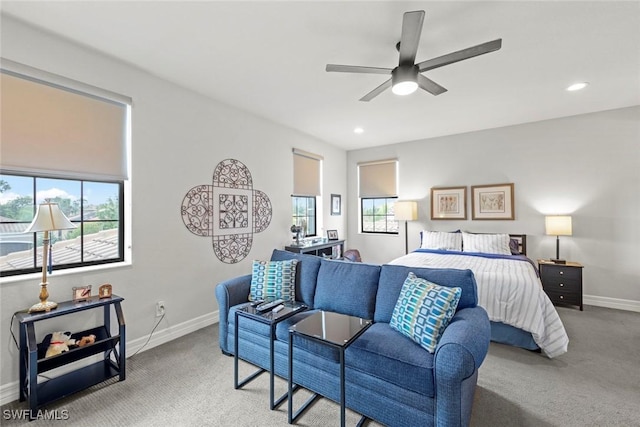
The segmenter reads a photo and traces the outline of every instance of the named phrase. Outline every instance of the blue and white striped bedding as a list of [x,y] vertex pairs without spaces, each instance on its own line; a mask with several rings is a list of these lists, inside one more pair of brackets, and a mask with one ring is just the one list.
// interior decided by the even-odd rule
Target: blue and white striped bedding
[[418,267],[468,269],[473,271],[478,287],[479,305],[485,308],[491,321],[504,323],[531,333],[535,342],[550,359],[566,352],[569,340],[562,322],[555,308],[543,290],[535,266],[525,256],[486,256],[482,254],[475,254],[419,249],[411,253],[391,261],[390,264]]

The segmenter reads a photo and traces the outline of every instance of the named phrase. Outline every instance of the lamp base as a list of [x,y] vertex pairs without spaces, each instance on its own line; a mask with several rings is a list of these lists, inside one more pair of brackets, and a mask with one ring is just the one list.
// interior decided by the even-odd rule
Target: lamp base
[[566,264],[566,260],[562,259],[550,259],[550,261],[556,264]]
[[41,302],[33,305],[28,311],[29,313],[36,312],[47,312],[53,309],[57,308],[58,304],[54,302],[50,301],[44,301],[46,302]]

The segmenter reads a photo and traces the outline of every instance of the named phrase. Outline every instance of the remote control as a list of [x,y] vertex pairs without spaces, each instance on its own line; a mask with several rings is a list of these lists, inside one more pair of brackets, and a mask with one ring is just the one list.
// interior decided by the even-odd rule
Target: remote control
[[282,304],[279,305],[273,308],[272,312],[275,313],[277,313],[283,309],[284,309],[284,305]]
[[250,307],[255,307],[265,302],[263,299],[259,299],[259,300],[252,301],[250,305],[252,306]]
[[276,300],[258,305],[255,309],[260,312],[269,310],[273,308],[278,305],[282,304],[285,301],[281,299],[276,299]]

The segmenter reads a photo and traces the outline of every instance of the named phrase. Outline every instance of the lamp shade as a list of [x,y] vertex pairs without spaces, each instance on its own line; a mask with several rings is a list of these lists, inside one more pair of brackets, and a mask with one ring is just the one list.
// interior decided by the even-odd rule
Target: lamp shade
[[547,235],[553,235],[557,236],[564,235],[568,236],[572,235],[572,220],[571,216],[559,215],[554,215],[550,216],[545,216],[545,227]]
[[417,203],[414,201],[397,201],[394,205],[395,219],[398,220],[413,221],[417,219]]
[[74,224],[70,222],[60,209],[57,203],[46,202],[39,205],[34,219],[25,231],[25,233],[57,230],[77,228]]

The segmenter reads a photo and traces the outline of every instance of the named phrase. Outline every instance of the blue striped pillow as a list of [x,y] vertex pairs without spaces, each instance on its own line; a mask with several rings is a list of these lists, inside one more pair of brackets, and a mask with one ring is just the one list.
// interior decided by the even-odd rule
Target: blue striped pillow
[[258,300],[267,300],[282,299],[286,301],[295,301],[295,289],[296,267],[299,260],[291,259],[292,260],[274,261],[260,261],[254,260],[252,264],[252,275],[249,299],[253,301]]
[[417,277],[414,273],[410,272],[405,281],[395,306],[390,322],[390,327],[411,339],[431,353],[435,351],[440,337],[454,315],[462,292],[462,288],[456,287],[451,288],[438,285]]

